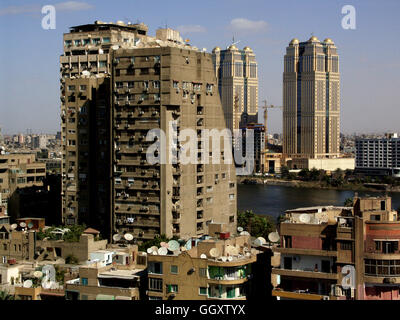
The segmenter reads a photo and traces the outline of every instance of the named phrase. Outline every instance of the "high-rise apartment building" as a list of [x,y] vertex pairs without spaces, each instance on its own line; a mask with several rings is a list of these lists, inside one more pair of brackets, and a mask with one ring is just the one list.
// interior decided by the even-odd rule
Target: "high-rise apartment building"
[[233,44],[223,51],[220,47],[213,48],[213,61],[218,82],[218,88],[224,113],[227,128],[231,130],[240,128],[250,122],[258,123],[258,85],[257,64],[255,55],[251,48],[246,47],[241,51]]
[[400,138],[396,132],[391,134],[386,134],[385,138],[372,138],[356,139],[356,170],[361,173],[372,175],[389,175],[395,177],[400,177]]
[[[143,25],[105,24],[98,22],[92,25],[75,27],[63,37],[66,44],[80,47],[76,58],[69,47],[61,58],[61,62],[69,72],[71,67],[78,73],[71,79],[62,78],[62,113],[63,121],[62,130],[64,150],[63,171],[63,220],[68,224],[84,222],[100,230],[106,235],[130,233],[138,240],[151,239],[160,234],[184,238],[206,233],[208,224],[212,222],[228,223],[233,231],[236,225],[236,180],[234,164],[223,164],[223,159],[230,156],[231,150],[221,143],[221,148],[217,148],[202,134],[205,129],[216,129],[220,131],[225,128],[223,111],[220,103],[211,55],[183,43],[182,39],[176,31],[169,29],[158,30],[155,38],[146,35],[147,27]],[[165,142],[165,149],[160,149],[161,158],[166,157],[166,162],[150,163],[145,151],[157,141],[154,137],[149,140],[148,133],[152,129],[164,132],[167,138],[187,129],[193,129],[196,142],[195,159],[198,163],[182,163],[179,159],[175,162],[167,156],[187,146],[176,137]],[[86,47],[85,39],[95,39],[95,48]],[[222,160],[216,164],[211,163],[217,152]],[[86,69],[93,60],[93,69]]]
[[286,54],[284,58],[283,89],[283,154],[293,158],[335,158],[339,156],[340,140],[340,85],[339,60],[336,47],[332,40],[328,38],[321,42],[313,35],[307,42],[301,42],[297,39],[292,40],[286,50]]

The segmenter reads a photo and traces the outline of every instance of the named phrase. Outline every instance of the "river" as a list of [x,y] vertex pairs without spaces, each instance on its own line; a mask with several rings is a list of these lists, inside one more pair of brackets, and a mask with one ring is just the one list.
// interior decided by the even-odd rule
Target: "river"
[[[259,184],[253,185],[238,184],[238,202],[237,206],[239,211],[248,210],[253,210],[253,213],[270,215],[276,218],[286,210],[297,208],[324,205],[329,205],[342,206],[346,199],[354,196],[355,191],[345,190],[314,189],[312,188],[302,188],[286,186],[266,185]],[[392,197],[392,207],[395,211],[400,208],[400,192],[390,193],[387,194]],[[359,196],[371,195],[370,196],[384,195],[384,192],[362,192],[358,191]]]

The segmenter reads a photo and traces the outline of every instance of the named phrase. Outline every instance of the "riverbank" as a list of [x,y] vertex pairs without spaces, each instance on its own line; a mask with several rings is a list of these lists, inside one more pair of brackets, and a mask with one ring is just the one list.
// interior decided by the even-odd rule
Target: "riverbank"
[[312,181],[290,180],[285,180],[273,178],[265,177],[243,176],[237,176],[237,184],[260,184],[269,185],[284,186],[298,188],[312,188],[333,190],[352,191],[358,191],[389,192],[400,192],[400,186],[392,186],[384,184],[356,184],[346,183],[341,186],[337,187],[332,186],[320,181]]

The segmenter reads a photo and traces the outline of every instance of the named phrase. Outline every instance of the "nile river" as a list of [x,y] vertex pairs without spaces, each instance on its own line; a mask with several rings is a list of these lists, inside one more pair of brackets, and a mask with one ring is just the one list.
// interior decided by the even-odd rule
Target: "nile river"
[[[286,186],[264,185],[250,185],[238,184],[238,211],[251,210],[255,213],[260,214],[267,214],[276,217],[284,213],[285,210],[303,207],[326,205],[342,206],[346,198],[354,197],[354,191],[305,188],[290,187]],[[388,193],[392,198],[392,206],[394,210],[400,209],[400,192]],[[359,196],[372,195],[370,196],[384,195],[384,192],[358,192]]]

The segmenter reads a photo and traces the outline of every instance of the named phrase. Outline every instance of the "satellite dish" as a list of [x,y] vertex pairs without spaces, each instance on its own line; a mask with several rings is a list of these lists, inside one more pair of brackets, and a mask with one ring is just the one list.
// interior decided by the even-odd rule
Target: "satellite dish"
[[268,238],[270,242],[274,242],[274,243],[279,241],[280,238],[278,233],[276,232],[271,232],[270,234],[269,232]]
[[227,257],[226,256],[222,256],[221,259],[224,263],[225,262],[227,261]]
[[113,236],[113,240],[116,242],[121,240],[121,238],[122,238],[120,234],[114,234]]
[[254,246],[258,247],[263,245],[262,241],[258,238],[256,239],[255,239],[253,243],[254,245]]
[[267,243],[266,239],[262,237],[258,237],[257,239],[259,239],[261,241],[262,245],[266,244]]
[[160,246],[163,247],[168,248],[168,243],[164,242],[160,242]]
[[147,251],[148,254],[150,254],[154,251],[150,248],[148,248]]
[[154,255],[158,255],[158,251],[156,250],[157,251],[152,251],[153,256]]
[[25,222],[21,222],[20,225],[20,227],[24,228],[25,226],[26,228],[26,223]]
[[232,261],[233,259],[232,255],[231,257],[230,255],[227,259],[228,261]]
[[124,238],[128,241],[134,240],[133,239],[133,235],[129,233],[126,233],[124,236]]
[[192,244],[191,240],[188,240],[185,244],[185,248],[188,250],[190,250],[192,248]]
[[119,48],[119,46],[118,45],[114,45],[110,48],[113,50],[118,50]]
[[90,76],[90,72],[86,70],[84,70],[83,72],[82,70],[82,75],[85,76]]
[[43,275],[44,274],[40,271],[35,271],[33,274],[35,278],[41,278]]
[[15,230],[18,226],[18,225],[14,223],[15,224],[13,224],[10,226],[11,230]]
[[250,233],[246,231],[242,231],[241,233],[240,231],[240,235],[245,236],[250,236]]
[[220,253],[218,249],[216,248],[212,248],[209,252],[211,257],[216,258],[220,256]]
[[207,259],[207,256],[205,254],[201,254],[200,257],[202,259]]
[[24,280],[23,287],[26,288],[31,288],[33,284],[32,280],[26,280],[25,282]]
[[27,226],[28,226],[29,230],[30,229],[34,226],[33,223],[30,222]]
[[239,233],[245,230],[241,227],[238,227],[237,230]]
[[174,240],[170,240],[168,243],[168,248],[170,251],[174,251],[179,250],[180,246],[178,242]]
[[168,249],[164,247],[160,247],[158,250],[158,254],[161,255],[167,255],[168,251]]
[[158,251],[159,248],[157,246],[153,246],[151,247],[152,251]]
[[300,222],[305,223],[310,223],[311,218],[310,215],[306,214],[301,214],[299,217]]

